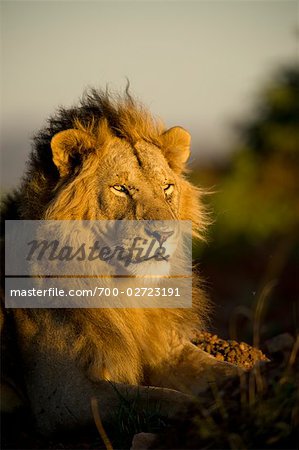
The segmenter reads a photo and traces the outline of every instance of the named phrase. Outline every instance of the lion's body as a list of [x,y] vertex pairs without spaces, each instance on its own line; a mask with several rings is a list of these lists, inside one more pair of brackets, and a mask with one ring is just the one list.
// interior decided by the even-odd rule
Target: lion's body
[[[19,190],[7,200],[3,212],[3,219],[100,220],[175,220],[192,220],[195,235],[201,235],[207,223],[200,202],[200,191],[191,185],[182,175],[188,138],[185,131],[177,128],[167,131],[146,112],[135,104],[129,96],[115,103],[105,94],[93,91],[78,107],[68,110],[62,109],[36,137],[28,171]],[[24,374],[24,382],[34,415],[42,432],[52,432],[62,427],[66,428],[89,422],[91,418],[89,401],[92,396],[99,398],[100,412],[105,419],[117,404],[114,390],[107,381],[118,383],[118,389],[134,394],[136,385],[166,387],[188,392],[199,383],[203,369],[215,361],[193,347],[189,342],[192,329],[202,327],[207,310],[204,293],[194,284],[194,309],[38,309],[34,310],[18,309],[9,311],[21,360],[19,364]],[[163,397],[168,390],[161,392],[151,387],[151,398]],[[161,186],[175,186],[175,192],[168,198]],[[121,196],[112,186],[126,186],[126,194]],[[177,395],[172,391],[171,399]]]

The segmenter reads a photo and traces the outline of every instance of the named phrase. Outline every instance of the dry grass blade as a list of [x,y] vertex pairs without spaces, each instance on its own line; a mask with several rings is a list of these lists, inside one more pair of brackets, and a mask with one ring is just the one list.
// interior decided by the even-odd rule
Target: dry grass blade
[[98,408],[98,402],[96,398],[92,398],[91,401],[91,407],[95,423],[98,431],[101,437],[106,448],[106,450],[113,450],[113,448],[104,428],[101,420]]
[[297,356],[297,355],[299,351],[299,335],[298,335],[292,349],[288,364],[288,367],[292,367],[295,363]]

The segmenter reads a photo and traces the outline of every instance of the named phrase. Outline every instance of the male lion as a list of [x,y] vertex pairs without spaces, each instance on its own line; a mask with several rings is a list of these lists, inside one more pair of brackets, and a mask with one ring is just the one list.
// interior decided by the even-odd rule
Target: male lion
[[[235,368],[229,364],[219,362],[190,343],[190,336],[195,328],[202,328],[207,311],[204,293],[193,281],[193,309],[140,309],[3,309],[4,329],[7,321],[19,354],[18,369],[23,375],[23,383],[39,430],[46,434],[91,423],[93,419],[90,404],[91,398],[97,398],[100,414],[104,421],[111,419],[117,409],[120,397],[133,398],[138,394],[145,401],[161,401],[162,413],[170,414],[191,395],[200,392],[211,379],[235,372]],[[28,169],[21,186],[5,203],[2,219],[65,220],[192,220],[194,236],[201,237],[208,221],[200,201],[201,192],[184,178],[185,164],[190,154],[190,134],[182,128],[176,127],[167,130],[127,93],[123,97],[113,96],[106,92],[92,90],[83,97],[79,107],[68,109],[61,108],[49,121],[48,126],[36,135]]]

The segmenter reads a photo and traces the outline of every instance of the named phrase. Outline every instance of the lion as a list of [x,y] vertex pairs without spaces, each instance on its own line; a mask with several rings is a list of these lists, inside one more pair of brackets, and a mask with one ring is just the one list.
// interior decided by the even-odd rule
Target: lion
[[[21,384],[27,398],[38,429],[42,434],[52,434],[62,430],[69,430],[94,422],[90,403],[92,398],[96,398],[101,418],[105,423],[113,420],[122,396],[133,399],[137,396],[145,402],[162,402],[161,414],[171,415],[202,390],[213,380],[236,373],[236,368],[228,363],[218,361],[192,344],[191,336],[194,329],[204,329],[209,307],[200,280],[193,279],[193,308],[41,309],[2,309],[4,324],[9,320],[9,329],[18,353],[17,367],[22,376]],[[168,129],[126,91],[124,95],[113,95],[107,91],[91,89],[82,98],[78,107],[62,108],[48,121],[48,125],[35,136],[28,167],[20,188],[6,199],[2,215],[3,219],[29,220],[135,220],[192,221],[193,237],[203,239],[209,220],[202,203],[202,190],[192,185],[185,177],[187,160],[190,154],[190,135],[184,128],[176,126]],[[159,234],[162,240],[168,238]]]

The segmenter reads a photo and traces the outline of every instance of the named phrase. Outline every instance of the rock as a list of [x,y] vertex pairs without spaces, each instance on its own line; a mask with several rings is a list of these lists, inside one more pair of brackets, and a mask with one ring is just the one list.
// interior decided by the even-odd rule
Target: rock
[[288,333],[284,333],[270,339],[265,342],[265,345],[269,353],[275,353],[289,351],[291,350],[295,342],[293,337]]
[[130,450],[145,450],[149,449],[156,439],[157,435],[152,433],[148,433],[142,432],[141,433],[135,434],[133,438],[132,445]]

